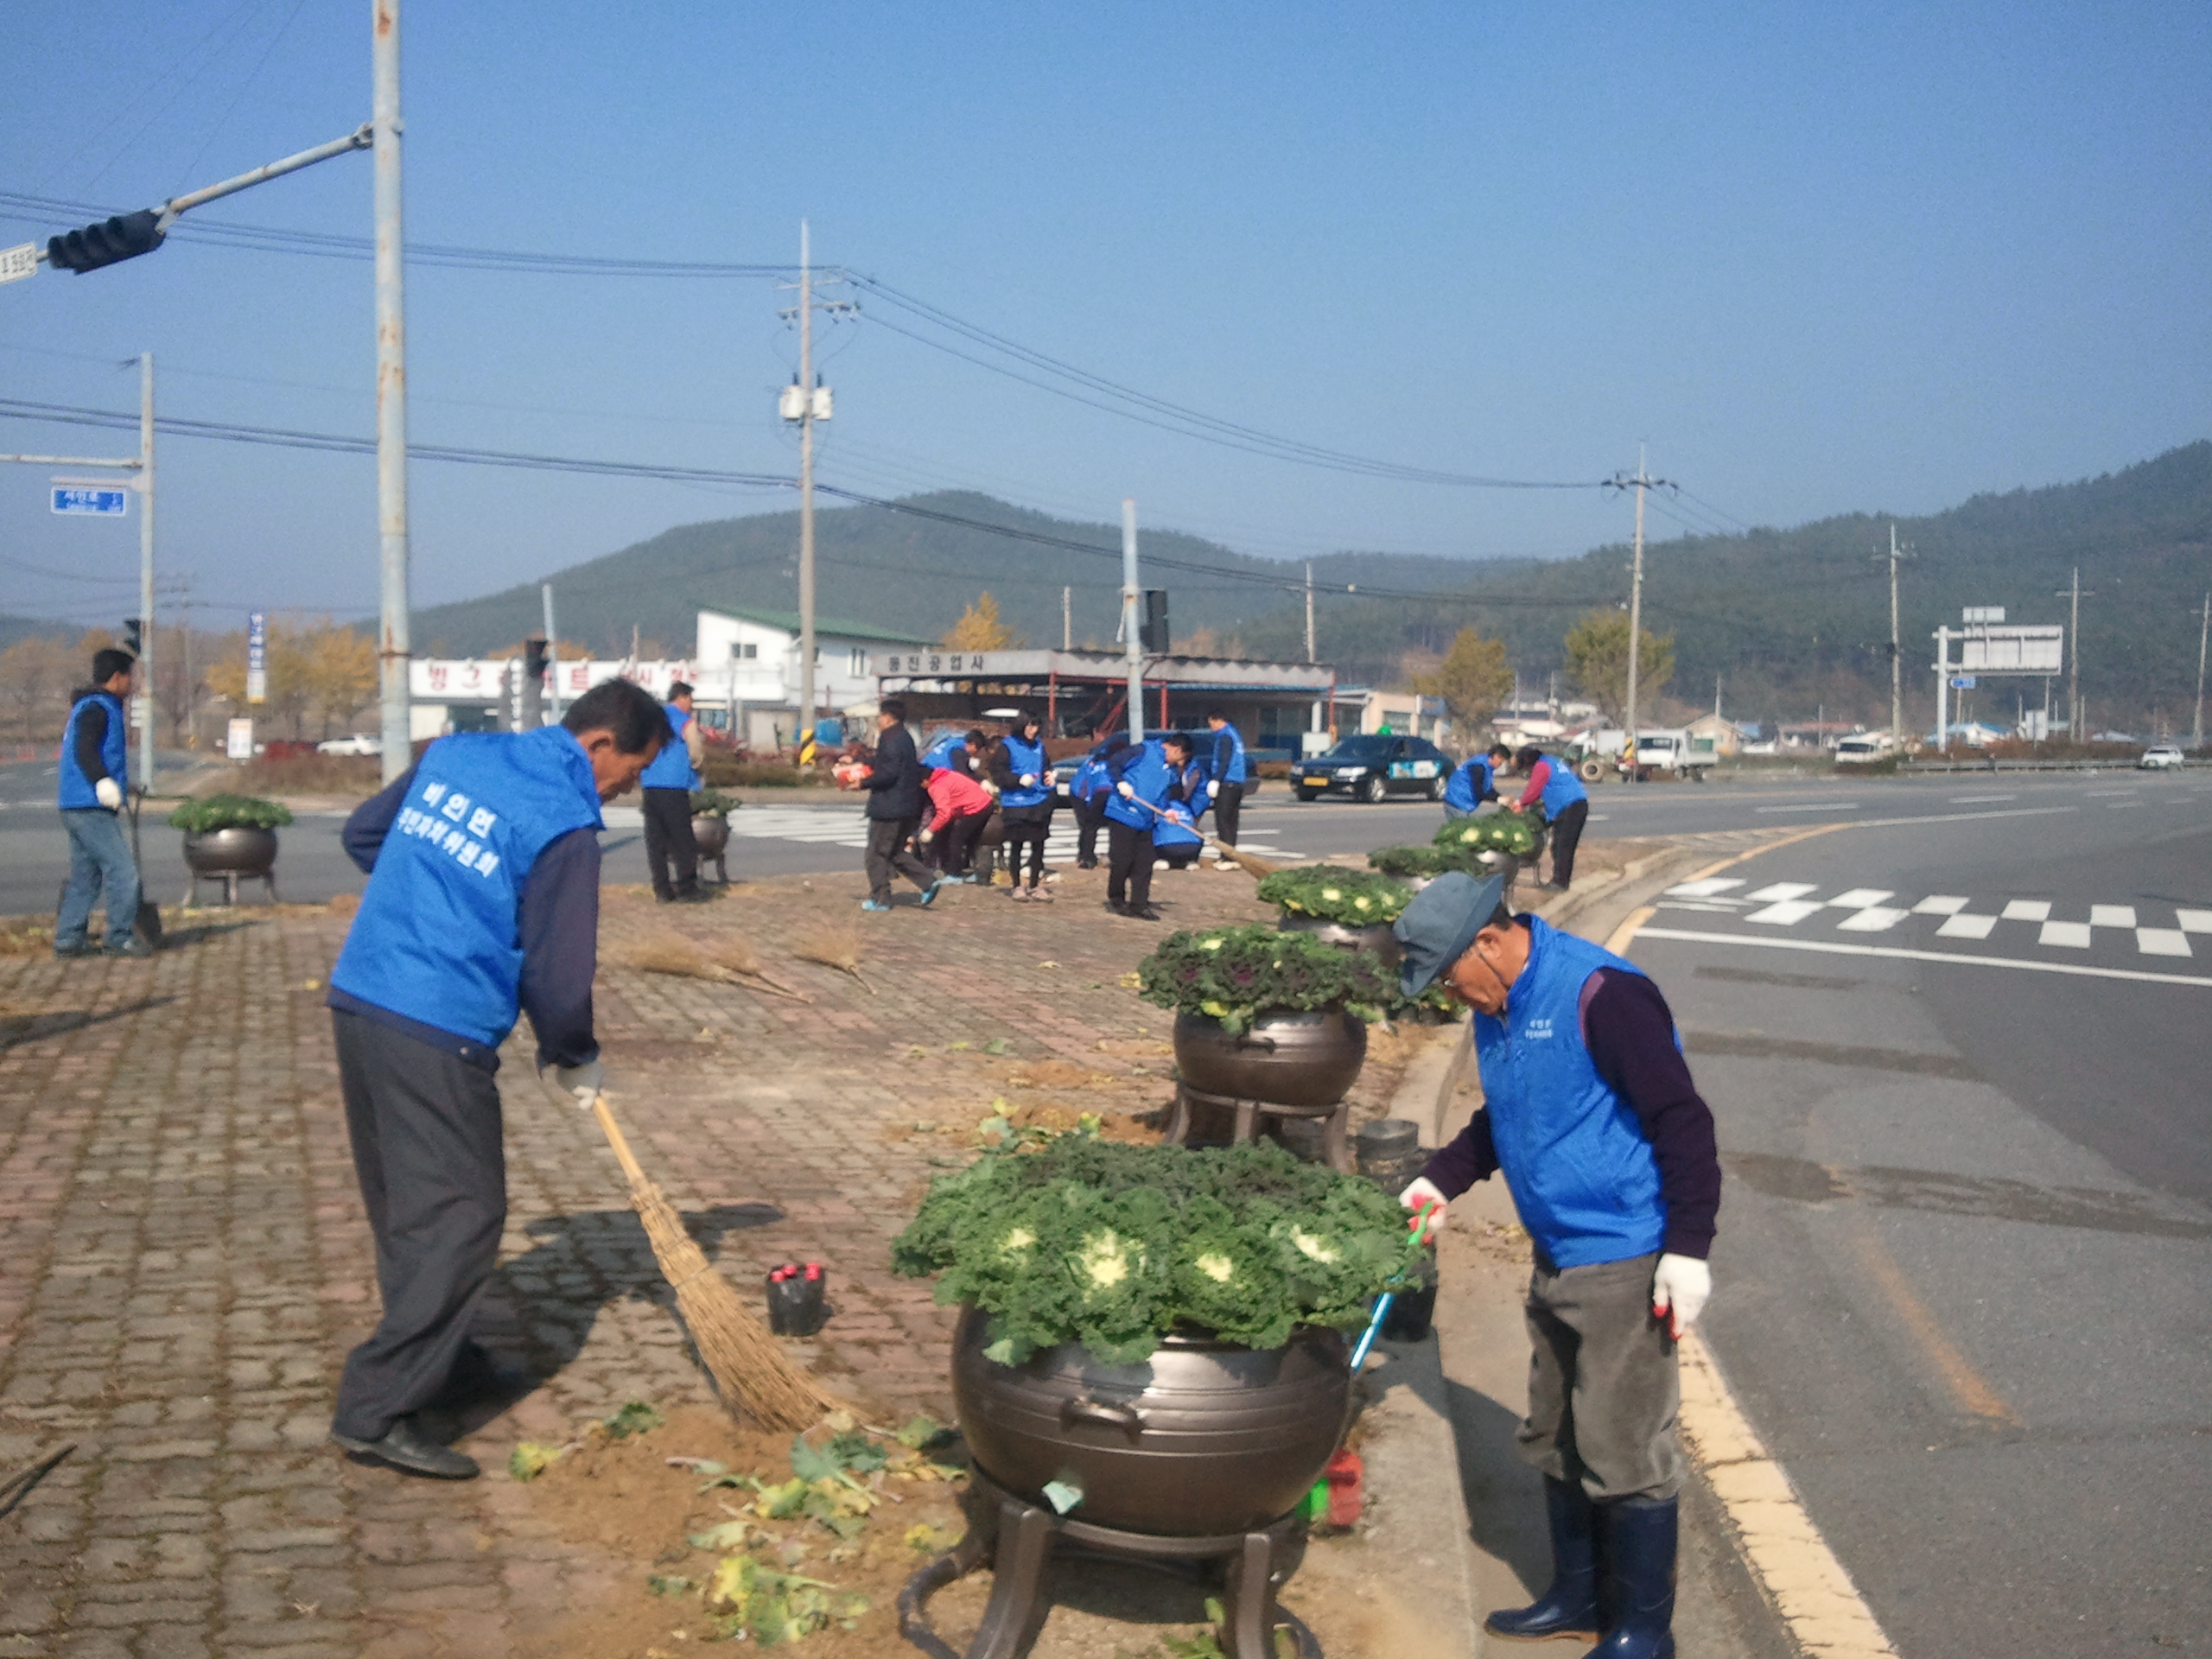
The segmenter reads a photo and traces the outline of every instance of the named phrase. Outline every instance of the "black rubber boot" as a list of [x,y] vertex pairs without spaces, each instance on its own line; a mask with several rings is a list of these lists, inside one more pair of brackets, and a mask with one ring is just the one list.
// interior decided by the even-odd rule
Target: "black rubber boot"
[[1525,1609],[1492,1612],[1484,1627],[1491,1635],[1510,1640],[1540,1641],[1568,1636],[1595,1641],[1603,1627],[1597,1602],[1597,1510],[1580,1484],[1545,1477],[1544,1486],[1554,1559],[1554,1582],[1542,1597]]
[[1605,1604],[1611,1618],[1606,1633],[1587,1659],[1671,1659],[1676,1651],[1670,1624],[1675,1603],[1679,1502],[1670,1499],[1629,1498],[1606,1503],[1599,1509],[1605,1566]]

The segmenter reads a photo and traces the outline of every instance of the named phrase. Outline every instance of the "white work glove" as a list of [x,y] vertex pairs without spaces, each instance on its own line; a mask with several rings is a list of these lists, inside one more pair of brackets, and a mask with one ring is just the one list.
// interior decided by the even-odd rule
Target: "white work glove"
[[1022,774],[1019,780],[1021,785],[1026,787],[1033,785],[1037,781],[1037,774]]
[[934,833],[933,830],[923,830],[919,834],[918,838],[920,843],[926,845],[933,839]]
[[1653,1316],[1669,1319],[1669,1334],[1677,1342],[1695,1322],[1709,1298],[1712,1287],[1711,1271],[1706,1260],[1675,1254],[1662,1254],[1656,1268],[1651,1295]]
[[1126,780],[1117,785],[1117,792],[1125,799],[1135,799],[1135,794],[1134,785]]
[[1207,786],[1207,793],[1210,799],[1217,798],[1220,785],[1217,781],[1209,780]]
[[1449,1200],[1438,1186],[1425,1178],[1417,1178],[1399,1194],[1399,1202],[1420,1217],[1421,1242],[1427,1243],[1444,1225]]
[[123,791],[115,780],[111,777],[99,779],[94,785],[96,799],[101,806],[111,810],[119,810],[124,803]]
[[555,1088],[566,1102],[588,1112],[601,1091],[603,1084],[603,1069],[600,1060],[594,1059],[576,1066],[554,1068]]

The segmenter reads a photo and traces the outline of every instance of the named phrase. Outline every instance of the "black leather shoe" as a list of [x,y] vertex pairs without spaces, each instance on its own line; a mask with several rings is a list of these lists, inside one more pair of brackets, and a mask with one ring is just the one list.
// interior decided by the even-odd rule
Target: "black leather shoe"
[[134,931],[128,934],[118,943],[109,944],[104,947],[103,954],[111,957],[139,958],[150,957],[155,952],[154,948]]
[[56,944],[54,949],[54,955],[56,959],[78,959],[93,957],[99,954],[99,948],[88,941],[79,941],[73,944]]
[[1123,912],[1131,918],[1143,921],[1158,922],[1163,919],[1159,912],[1148,904],[1128,909]]
[[383,1437],[372,1441],[357,1440],[332,1432],[331,1440],[351,1453],[372,1459],[410,1473],[439,1479],[459,1480],[476,1478],[481,1471],[474,1459],[425,1437],[410,1417],[397,1421]]

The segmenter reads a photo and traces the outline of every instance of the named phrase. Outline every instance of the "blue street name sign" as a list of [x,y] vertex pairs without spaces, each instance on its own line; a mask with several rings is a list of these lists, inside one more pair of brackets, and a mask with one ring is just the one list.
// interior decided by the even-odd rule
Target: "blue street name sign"
[[1958,676],[1953,677],[1950,683],[1953,688],[1958,690],[1972,690],[1977,687],[1977,676]]
[[129,492],[126,488],[94,488],[56,486],[52,489],[51,511],[57,514],[105,516],[127,516]]

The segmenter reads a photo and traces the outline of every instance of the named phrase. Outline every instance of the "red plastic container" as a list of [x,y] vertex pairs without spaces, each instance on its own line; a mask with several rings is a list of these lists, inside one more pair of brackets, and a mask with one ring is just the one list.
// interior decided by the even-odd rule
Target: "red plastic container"
[[1358,1452],[1348,1447],[1338,1451],[1327,1465],[1323,1475],[1328,1490],[1327,1522],[1332,1527],[1351,1528],[1359,1521],[1363,1510],[1363,1465]]

